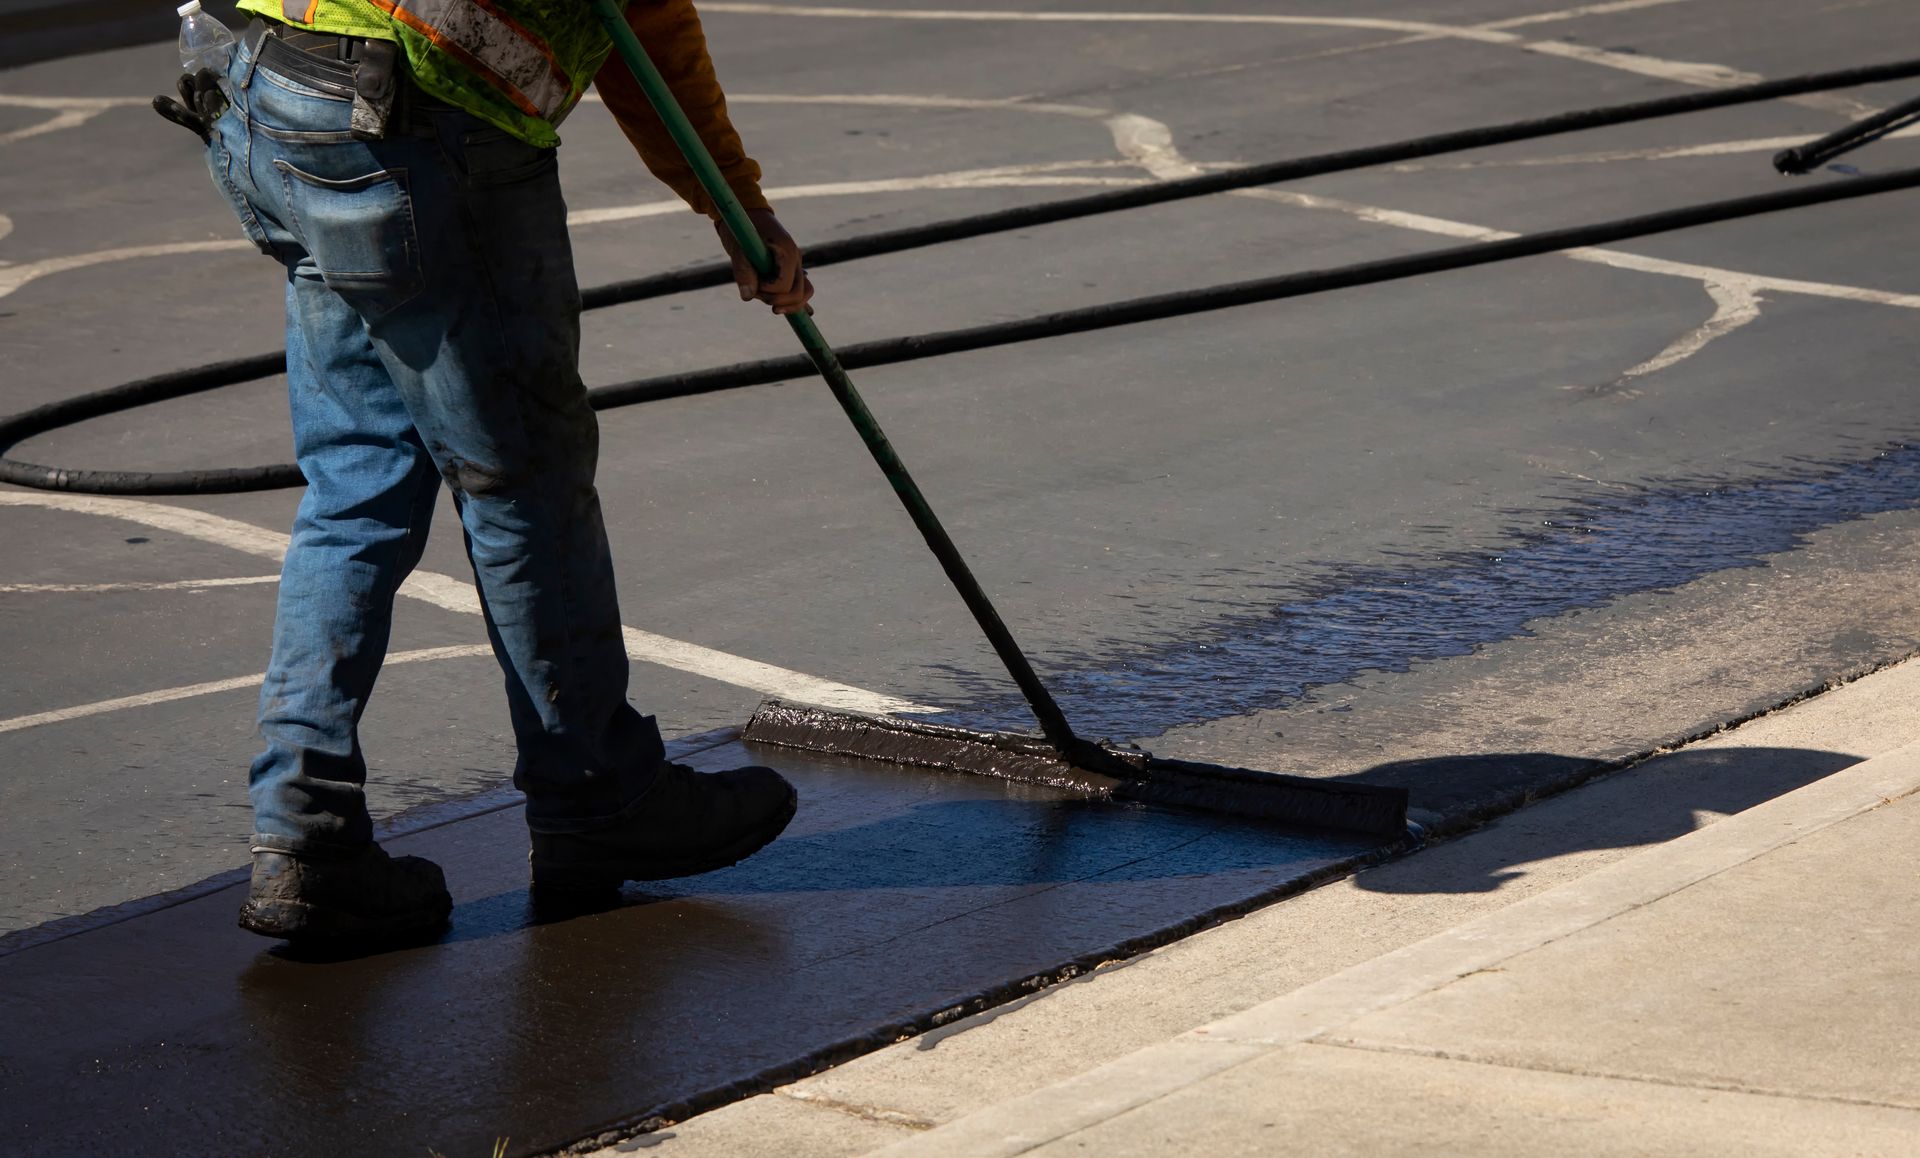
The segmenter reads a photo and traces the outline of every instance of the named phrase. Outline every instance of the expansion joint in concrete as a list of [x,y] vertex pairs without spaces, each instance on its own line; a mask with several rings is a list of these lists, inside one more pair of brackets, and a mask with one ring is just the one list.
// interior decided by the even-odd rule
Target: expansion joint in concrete
[[794,1086],[778,1088],[774,1093],[808,1106],[842,1114],[870,1122],[918,1131],[929,1131],[940,1123],[905,1112],[844,1101],[809,1092]]
[[1428,1058],[1433,1060],[1498,1069],[1547,1073],[1579,1078],[1630,1082],[1681,1089],[1707,1090],[1802,1102],[1815,1102],[1893,1110],[1904,1112],[1920,1112],[1920,1103],[1891,1101],[1789,1090],[1707,1078],[1683,1079],[1668,1076],[1584,1067],[1496,1059],[1474,1054],[1402,1043],[1326,1037],[1306,1041],[1305,1046]]

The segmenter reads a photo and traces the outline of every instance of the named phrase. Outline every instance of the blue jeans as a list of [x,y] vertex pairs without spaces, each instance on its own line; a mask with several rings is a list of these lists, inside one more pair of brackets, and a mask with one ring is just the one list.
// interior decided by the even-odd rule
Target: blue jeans
[[217,121],[209,170],[255,245],[284,265],[290,407],[297,459],[308,481],[284,563],[270,664],[260,703],[260,729],[268,747],[250,769],[258,846],[316,855],[356,850],[372,840],[358,725],[385,656],[396,590],[420,558],[439,487],[447,486],[458,509],[491,644],[502,668],[518,752],[513,782],[526,793],[529,825],[544,831],[577,831],[614,823],[635,806],[665,756],[657,727],[627,704],[627,657],[594,475],[599,432],[577,370],[580,306],[553,150],[529,146],[455,108],[422,101],[379,142],[351,136],[349,98],[263,68],[243,43],[230,66],[234,105]]

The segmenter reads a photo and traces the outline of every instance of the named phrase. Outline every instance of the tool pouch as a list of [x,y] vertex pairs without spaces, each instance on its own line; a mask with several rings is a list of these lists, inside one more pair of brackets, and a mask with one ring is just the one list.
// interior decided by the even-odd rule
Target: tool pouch
[[353,136],[362,140],[380,140],[385,138],[393,109],[397,82],[397,45],[389,41],[369,40],[364,42],[354,75],[355,96],[352,103],[350,130]]

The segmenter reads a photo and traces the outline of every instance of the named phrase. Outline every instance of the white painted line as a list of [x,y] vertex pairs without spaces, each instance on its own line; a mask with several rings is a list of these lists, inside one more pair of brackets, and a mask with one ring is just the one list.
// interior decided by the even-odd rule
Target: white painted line
[[1796,841],[1920,791],[1920,744],[1865,761],[1785,795],[1464,924],[1048,1087],[983,1109],[874,1152],[876,1158],[1011,1158],[1128,1112],[1275,1050],[1326,1039],[1361,1018],[1424,996],[1461,979],[1660,900]]
[[100,110],[69,109],[60,112],[46,120],[24,128],[0,133],[0,145],[9,144],[22,140],[83,125],[99,114]]
[[[1562,251],[1565,258],[1629,271],[1698,280],[1717,306],[1707,321],[1677,338],[1655,357],[1624,372],[1616,385],[1666,369],[1702,351],[1710,343],[1758,318],[1762,292],[1792,293],[1906,308],[1920,308],[1920,295],[1894,293],[1857,287],[1769,277],[1719,268],[1645,257],[1616,250],[1590,247]],[[1230,195],[1343,214],[1370,223],[1469,241],[1493,241],[1519,237],[1515,232],[1283,189],[1254,188],[1231,191]],[[1194,164],[1182,155],[1167,124],[1136,114],[1118,114],[1106,120],[1118,152],[1160,180],[1178,179],[1215,167]]]
[[[1410,162],[1389,166],[1388,171],[1405,173],[1440,170],[1536,167],[1713,157],[1773,152],[1815,139],[1810,133],[1794,136],[1751,138],[1703,143],[1522,158],[1502,158],[1456,161]],[[1920,124],[1885,135],[1884,140],[1908,140],[1920,138]]]
[[1421,34],[1502,44],[1517,43],[1521,38],[1497,30],[1420,21],[1381,18],[1224,13],[1100,11],[1035,11],[924,9],[891,9],[736,2],[732,0],[711,0],[700,5],[701,12],[792,17],[967,22],[1205,24],[1325,27]]
[[0,93],[0,107],[17,107],[41,110],[62,110],[75,109],[101,111],[119,107],[148,107],[151,98],[135,97],[86,97],[59,95],[38,96],[34,95]]
[[[1821,297],[1920,310],[1920,295],[1748,273],[1730,269],[1642,256],[1612,249],[1584,247],[1560,251],[1565,258],[1631,271],[1696,280],[1706,284],[1721,284],[1747,291],[1766,291]],[[1271,189],[1234,190],[1234,195],[1338,212],[1373,223],[1466,240],[1493,241],[1522,236],[1517,233],[1452,220],[1318,196]]]
[[[1657,356],[1625,372],[1616,385],[1665,369],[1705,349],[1707,345],[1758,318],[1762,291],[1822,297],[1920,310],[1920,295],[1757,275],[1739,271],[1654,258],[1604,248],[1583,248],[1560,251],[1563,258],[1630,271],[1699,281],[1717,305],[1709,320],[1678,338]],[[1237,190],[1231,195],[1338,212],[1372,223],[1470,241],[1492,241],[1521,236],[1515,233],[1431,216],[1274,189]]]
[[1613,2],[1591,4],[1578,7],[1511,18],[1475,25],[1479,28],[1501,30],[1538,24],[1571,21],[1598,15],[1606,15],[1672,5],[1678,3],[1691,3],[1695,0],[1613,0]]
[[[1694,0],[1619,0],[1615,3],[1604,3],[1473,24],[1475,30],[1501,31],[1541,24],[1572,21],[1595,15],[1602,15],[1681,3],[1690,3]],[[1268,66],[1351,55],[1446,39],[1442,34],[1423,33],[1301,54],[1264,62]],[[1220,71],[1237,71],[1248,66],[1242,65],[1188,75],[1210,75]]]
[[[1698,280],[1712,292],[1714,285],[1752,300],[1761,290],[1832,298],[1905,308],[1920,308],[1920,296],[1851,286],[1769,277],[1715,267],[1644,257],[1616,250],[1588,247],[1563,251],[1564,257],[1626,270]],[[1373,224],[1471,241],[1497,241],[1522,236],[1511,231],[1283,189],[1255,188],[1232,191],[1230,195],[1340,213]],[[1137,114],[1118,114],[1106,120],[1120,154],[1161,180],[1177,179],[1220,167],[1198,165],[1184,157],[1175,145],[1171,129],[1162,122]],[[1736,327],[1724,325],[1719,334]]]
[[[1210,24],[1321,27],[1406,33],[1421,39],[1449,39],[1509,46],[1536,54],[1565,59],[1695,87],[1724,88],[1760,81],[1760,75],[1708,62],[1670,60],[1641,54],[1616,52],[1559,40],[1530,41],[1504,28],[1657,5],[1661,0],[1627,0],[1618,4],[1599,4],[1486,24],[1464,25],[1382,18],[1240,13],[1204,13],[1182,12],[907,9],[738,2],[734,0],[711,0],[701,5],[702,12],[810,18],[965,22]],[[1852,116],[1864,115],[1858,102],[1824,93],[1789,99],[1799,103]]]
[[32,490],[23,488],[0,489],[0,506],[37,507],[122,520],[180,535],[278,563],[283,559],[291,538],[286,534],[189,508],[139,500]]
[[0,584],[0,594],[38,594],[99,593],[129,591],[149,592],[183,590],[196,590],[278,583],[280,576],[272,575],[158,582],[44,583]]
[[1656,57],[1618,52],[1557,40],[1527,42],[1524,46],[1530,52],[1595,65],[1672,82],[1692,87],[1727,88],[1758,83],[1767,78],[1759,74],[1712,63],[1669,60]]
[[1715,312],[1701,325],[1677,338],[1657,355],[1623,372],[1616,381],[1616,386],[1659,372],[1695,355],[1716,339],[1759,319],[1761,298],[1750,285],[1707,280],[1704,288],[1715,304]]
[[[0,720],[0,734],[34,727],[223,692],[258,687],[265,680],[265,672],[250,675],[159,690],[39,713]],[[460,645],[399,652],[387,655],[386,665],[412,663],[492,654],[489,645]]]
[[0,145],[80,126],[112,108],[145,106],[151,102],[142,98],[113,97],[109,98],[90,98],[55,96],[33,96],[21,94],[0,94],[0,107],[15,107],[50,111],[55,114],[47,120],[21,129],[0,133]]
[[[1160,122],[1133,114],[1112,114],[1098,107],[1029,100],[1025,97],[971,98],[909,94],[748,94],[730,96],[733,104],[805,105],[1030,112],[1084,118],[1106,117],[1125,156],[1162,178],[1202,171],[1171,150],[1171,133]],[[1073,175],[1078,171],[1112,166],[1109,161],[1068,161],[956,171],[915,177],[808,184],[768,189],[769,197],[786,200],[908,192],[993,188],[1115,187],[1135,183],[1131,179]],[[252,251],[250,241],[234,239],[124,247],[13,264],[0,261],[0,299],[41,277],[102,264],[197,253]],[[810,9],[783,5],[723,5],[705,5],[708,10],[776,9],[789,14],[819,13],[862,14],[873,18],[1014,19],[1020,13],[954,13],[949,10]],[[586,226],[674,215],[685,210],[678,198],[574,211],[568,217],[570,226]],[[1636,71],[1671,66],[1668,78],[1712,87],[1758,77],[1717,66],[1655,61],[1652,57],[1623,57]],[[1498,31],[1498,26],[1568,19],[1692,0],[1621,0],[1477,26]],[[102,110],[147,102],[138,98],[66,98],[0,94],[0,102],[36,108]],[[1130,153],[1120,124],[1132,121],[1162,135],[1162,157]],[[1769,145],[1765,141],[1679,147],[1671,156],[1703,155]],[[1040,15],[1077,20],[1139,15],[1159,20],[1190,19],[1184,14],[1053,13]],[[1322,22],[1339,18],[1215,14],[1234,22]],[[1543,41],[1549,54],[1593,56],[1599,49]],[[1551,164],[1554,160],[1468,163],[1462,164]],[[0,213],[0,239],[11,230],[11,222]],[[1801,141],[1794,138],[1771,142],[1776,148]],[[1595,154],[1599,160],[1640,154]],[[1895,136],[1920,135],[1920,126]],[[1439,33],[1422,33],[1413,39],[1427,39]],[[1420,166],[1399,166],[1403,172]]]
[[[959,171],[924,176],[770,187],[764,191],[770,199],[789,200],[916,191],[1015,188],[1107,187],[1141,183],[1136,179],[1050,174],[1116,166],[1116,161],[1088,160]],[[10,295],[31,282],[47,276],[96,265],[193,253],[256,251],[250,241],[239,239],[115,248],[12,265],[0,264],[0,299]],[[676,198],[638,204],[571,211],[567,223],[576,227],[675,215],[687,212],[686,203]]]
[[[932,714],[941,710],[895,696],[873,692],[648,632],[625,627],[627,648],[630,658],[756,691],[762,694],[825,706],[882,714]],[[205,512],[139,500],[4,488],[0,493],[0,506],[36,507],[121,519],[279,562],[287,550],[289,535]],[[398,593],[455,612],[478,615],[481,605],[470,581],[416,569]]]
[[[765,196],[778,202],[825,197],[870,195],[897,192],[1007,188],[1111,187],[1143,184],[1139,178],[1050,175],[1054,172],[1119,167],[1120,161],[1073,161],[961,171],[922,176],[837,182],[766,188]],[[687,211],[685,203],[676,198],[654,202],[574,211],[567,216],[570,227],[682,214]]]
[[[1052,175],[1113,166],[1110,160],[1006,166],[906,178],[812,184],[769,188],[767,195],[785,200],[936,190],[1015,188],[1095,187],[1132,183],[1130,179]],[[729,95],[730,104],[806,105],[1025,112],[1088,119],[1106,116],[1109,110],[1090,106],[1034,101],[1025,97],[969,98],[907,94],[747,94]],[[253,244],[245,238],[120,247],[14,264],[0,261],[0,299],[40,278],[98,265],[200,253],[253,252]],[[675,198],[637,204],[574,211],[568,215],[569,226],[584,226],[675,215],[686,211],[684,203]],[[0,102],[36,108],[79,109],[89,117],[108,108],[148,103],[140,98],[101,98],[90,101],[60,97],[0,96]],[[0,239],[11,231],[11,221],[0,214]]]
[[1604,265],[1618,269],[1697,280],[1704,283],[1717,282],[1752,290],[1820,297],[1909,309],[1920,309],[1920,294],[1899,293],[1845,285],[1759,275],[1721,268],[1643,256],[1609,249],[1582,248],[1564,251],[1563,256],[1574,260]]
[[130,260],[218,252],[258,252],[250,240],[234,239],[120,247],[11,265],[0,266],[0,299],[8,296],[30,282],[50,275],[98,265]]
[[936,95],[901,94],[748,94],[727,97],[729,104],[864,106],[913,109],[1003,110],[1091,118],[1105,115],[1111,110],[1089,106],[1036,101],[1024,96],[997,98],[959,98]]

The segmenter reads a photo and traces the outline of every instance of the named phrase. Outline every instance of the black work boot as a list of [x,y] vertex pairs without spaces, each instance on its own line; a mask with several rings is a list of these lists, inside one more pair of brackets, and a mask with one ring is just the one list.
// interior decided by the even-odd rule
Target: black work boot
[[530,862],[535,889],[606,890],[629,881],[655,880],[699,874],[730,866],[764,847],[781,833],[795,814],[798,796],[792,785],[770,767],[750,766],[707,774],[681,764],[663,763],[653,784],[629,808],[630,816],[607,827],[578,832],[533,832]]
[[394,858],[372,843],[358,853],[344,857],[313,857],[258,847],[254,849],[251,887],[239,915],[240,927],[262,935],[305,943],[392,940],[434,932],[446,926],[453,906],[439,865],[414,855]]

